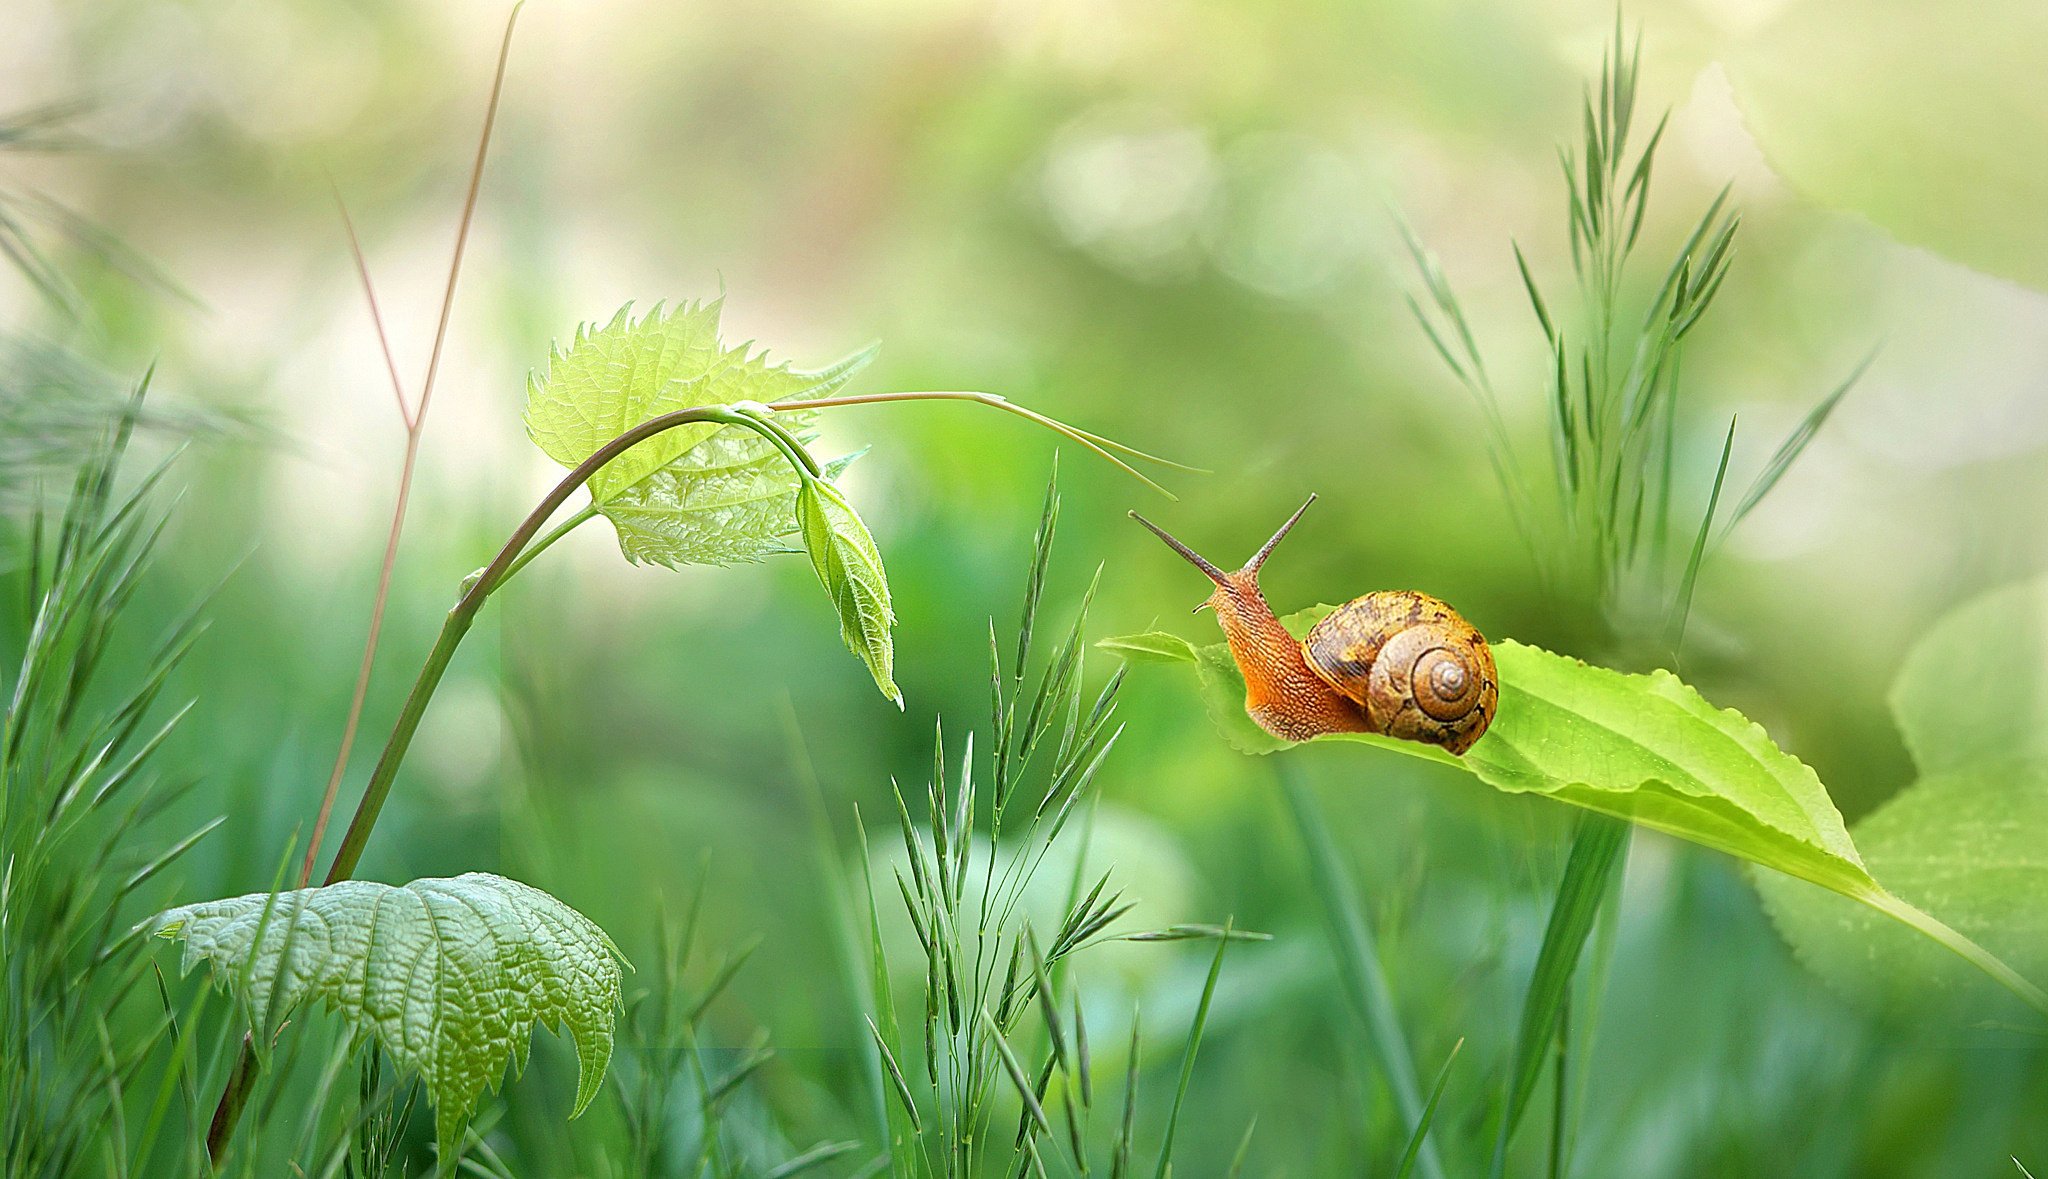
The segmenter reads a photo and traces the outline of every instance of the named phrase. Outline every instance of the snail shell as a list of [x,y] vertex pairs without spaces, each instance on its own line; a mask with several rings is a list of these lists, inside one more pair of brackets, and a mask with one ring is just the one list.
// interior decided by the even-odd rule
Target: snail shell
[[1302,641],[1302,654],[1311,672],[1363,709],[1370,730],[1390,736],[1440,745],[1456,755],[1466,752],[1483,734],[1496,711],[1498,678],[1491,652],[1480,633],[1443,601],[1417,591],[1380,591],[1355,598],[1318,622]]

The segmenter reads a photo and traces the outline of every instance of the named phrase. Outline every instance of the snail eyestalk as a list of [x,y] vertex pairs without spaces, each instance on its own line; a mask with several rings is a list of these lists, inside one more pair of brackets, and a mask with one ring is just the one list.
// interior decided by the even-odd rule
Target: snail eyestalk
[[1306,500],[1276,531],[1245,565],[1242,571],[1255,574],[1278,544],[1283,540],[1317,498],[1312,492]]
[[1128,515],[1153,533],[1177,553],[1194,565],[1219,586],[1228,585],[1227,575],[1215,565],[1200,555],[1162,528],[1135,511],[1130,511]]

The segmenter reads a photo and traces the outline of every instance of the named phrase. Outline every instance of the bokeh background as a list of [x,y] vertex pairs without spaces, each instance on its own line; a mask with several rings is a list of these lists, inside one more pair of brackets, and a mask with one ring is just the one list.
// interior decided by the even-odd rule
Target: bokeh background
[[[1070,448],[1050,608],[1062,618],[1101,564],[1092,634],[1166,627],[1207,640],[1200,579],[1123,517],[1135,506],[1222,561],[1247,552],[1310,491],[1323,497],[1264,579],[1282,608],[1408,585],[1451,599],[1487,633],[1565,644],[1496,488],[1476,414],[1409,317],[1405,217],[1458,285],[1527,453],[1543,455],[1542,346],[1508,243],[1559,284],[1570,267],[1558,163],[1615,17],[1605,3],[830,0],[533,2],[520,24],[346,808],[456,588],[559,472],[522,435],[524,379],[577,324],[635,304],[727,294],[726,332],[806,365],[882,340],[857,389],[986,389],[1215,473],[1173,476],[1174,503]],[[198,702],[171,755],[202,782],[187,808],[229,817],[163,892],[182,901],[262,889],[318,804],[358,660],[403,441],[335,205],[338,191],[359,229],[408,386],[417,389],[506,6],[293,0],[7,0],[0,12],[0,110],[83,99],[70,148],[0,157],[5,192],[49,198],[122,244],[113,258],[55,224],[37,231],[76,289],[67,310],[12,271],[0,277],[8,333],[65,346],[119,388],[154,362],[156,404],[212,420],[173,475],[185,496],[147,601],[164,618],[226,578],[180,688]],[[1730,414],[1740,415],[1730,484],[1743,485],[1810,405],[1876,347],[1878,358],[1784,482],[1705,565],[1683,671],[1813,765],[1852,820],[1914,778],[1884,695],[1915,633],[1969,593],[2042,569],[2048,496],[2048,103],[2042,15],[2021,3],[1656,0],[1626,10],[1643,32],[1644,108],[1671,111],[1643,246],[1655,269],[1725,182],[1744,214],[1734,271],[1687,357],[1680,476],[1701,500]],[[902,716],[875,696],[801,559],[681,573],[627,566],[602,522],[574,534],[493,603],[441,692],[363,868],[377,880],[495,869],[550,889],[644,952],[659,898],[686,899],[710,855],[704,938],[721,948],[761,941],[715,1019],[733,1046],[765,1027],[779,1052],[748,1101],[793,1142],[864,1133],[861,1030],[834,932],[846,891],[818,843],[852,854],[855,810],[886,817],[889,776],[921,784],[936,719],[956,736],[986,713],[986,620],[1012,626],[1053,440],[1012,419],[962,405],[848,409],[826,420],[826,448],[874,445],[847,481],[879,539],[896,589]],[[2007,1175],[2048,1164],[2048,1043],[1977,1013],[1867,1012],[1802,970],[1730,860],[1642,835],[1629,862],[1607,993],[1577,1097],[1575,1175]],[[1227,749],[1186,684],[1134,674],[1091,849],[1141,903],[1134,924],[1234,920],[1276,938],[1233,955],[1189,1099],[1182,1173],[1217,1175],[1254,1117],[1251,1175],[1387,1174],[1406,1139],[1338,982],[1303,856],[1268,766]],[[1425,1072],[1466,1038],[1439,1123],[1449,1161],[1480,1166],[1490,1145],[1489,1109],[1564,848],[1567,815],[1494,796],[1452,773],[1344,751],[1301,754],[1382,935],[1382,955]],[[1160,944],[1107,954],[1104,1025],[1142,998],[1162,1077],[1172,1070],[1207,950]],[[560,1078],[514,1086],[499,1142],[537,1174],[569,1173]]]

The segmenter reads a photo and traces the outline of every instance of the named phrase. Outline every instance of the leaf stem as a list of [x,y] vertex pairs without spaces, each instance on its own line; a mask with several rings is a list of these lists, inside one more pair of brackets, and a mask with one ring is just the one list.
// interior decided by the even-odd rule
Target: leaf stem
[[1210,473],[1203,469],[1179,463],[1077,428],[1013,402],[997,394],[973,391],[907,391],[822,398],[772,403],[765,408],[782,412],[911,401],[962,401],[986,405],[1027,419],[1085,447],[1171,500],[1178,500],[1175,495],[1124,460],[1121,455],[1192,473]]
[[1860,900],[1934,940],[1991,976],[2037,1010],[2048,1015],[2048,991],[2022,976],[2010,966],[1975,941],[1928,913],[1880,887],[1853,895]]

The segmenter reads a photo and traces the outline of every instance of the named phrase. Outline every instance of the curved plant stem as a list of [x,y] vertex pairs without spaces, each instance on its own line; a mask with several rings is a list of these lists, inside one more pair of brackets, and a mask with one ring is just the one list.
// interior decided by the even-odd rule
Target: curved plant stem
[[523,567],[577,527],[599,515],[598,507],[594,503],[586,506],[538,539],[507,568],[500,580],[508,580],[519,572]]
[[[464,636],[468,633],[485,601],[530,559],[596,513],[595,504],[577,512],[543,537],[539,535],[549,519],[603,467],[639,443],[672,429],[694,423],[714,423],[749,428],[778,447],[803,477],[820,478],[820,466],[786,429],[772,420],[774,411],[918,400],[965,400],[1003,408],[1078,441],[1152,487],[1159,487],[1109,452],[1110,447],[1150,460],[1154,457],[1076,429],[987,393],[890,393],[777,405],[707,406],[682,409],[648,419],[605,443],[562,478],[519,524],[487,567],[467,579],[410,691],[323,881],[330,885],[352,877],[428,705]],[[241,1085],[224,1092],[209,1139],[209,1152],[217,1158],[253,1085]]]
[[608,463],[638,443],[678,426],[709,422],[745,426],[775,440],[782,430],[724,406],[688,408],[651,418],[606,443],[566,475],[520,523],[487,567],[469,581],[468,587],[451,611],[408,697],[333,860],[324,883],[334,884],[352,875],[427,706],[454,653],[488,596],[504,583],[542,527],[576,491]]
[[[488,566],[466,583],[467,588],[452,610],[403,708],[329,869],[328,885],[351,877],[426,707],[456,649],[486,599],[522,564],[521,558],[544,525],[574,493],[607,464],[642,441],[686,424],[707,423],[741,426],[761,434],[791,458],[800,472],[817,477],[818,466],[801,445],[761,410],[780,411],[915,400],[965,400],[1007,409],[1084,444],[1152,487],[1159,486],[1090,440],[1096,437],[987,393],[921,393],[861,395],[758,407],[708,406],[678,410],[651,418],[619,434],[577,465],[541,500],[514,531]],[[578,515],[549,535],[547,545],[585,518]],[[1130,447],[1099,440],[1133,455],[1154,459]]]

